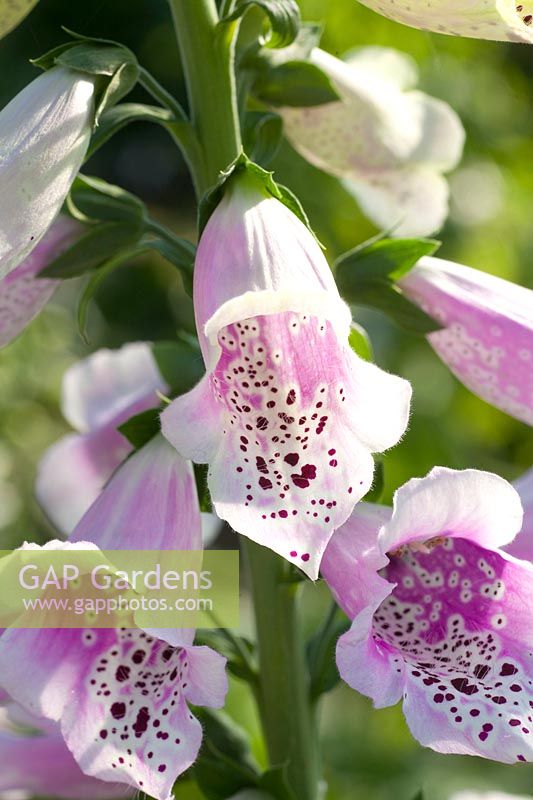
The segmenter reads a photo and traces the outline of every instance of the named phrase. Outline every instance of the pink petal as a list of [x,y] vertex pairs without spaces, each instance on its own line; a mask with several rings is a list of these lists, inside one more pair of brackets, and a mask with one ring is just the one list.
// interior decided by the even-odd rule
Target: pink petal
[[208,463],[212,458],[216,450],[221,428],[223,424],[223,412],[217,400],[212,387],[212,378],[207,374],[194,388],[187,393],[175,399],[161,414],[161,425],[163,434],[184,458],[192,460],[196,463]]
[[58,725],[46,722],[45,727],[50,730],[39,730],[39,720],[35,719],[32,734],[28,735],[14,726],[0,721],[0,757],[2,764],[0,775],[0,792],[22,792],[41,797],[78,798],[82,800],[94,798],[106,798],[132,796],[133,791],[122,784],[112,784],[89,777],[83,773],[65,744]]
[[457,471],[436,466],[426,477],[409,481],[395,493],[393,514],[390,522],[385,524],[380,533],[380,545],[383,552],[390,553],[412,542],[426,542],[441,536],[462,537],[487,548],[501,547],[509,543],[520,529],[522,522],[522,509],[519,496],[512,486],[497,475],[476,470]]
[[515,488],[519,493],[524,511],[524,517],[522,529],[516,538],[504,549],[513,556],[533,562],[533,469],[531,469],[514,483]]
[[526,423],[533,425],[533,291],[477,270],[434,258],[424,258],[399,284],[409,297],[445,327],[441,330],[430,334],[428,340],[440,357],[464,385],[487,402]]
[[164,550],[200,550],[202,546],[201,524],[195,480],[191,466],[161,436],[157,436],[135,453],[118,469],[102,492],[80,521],[70,538],[70,542],[91,541],[103,550],[133,550],[137,549]]
[[[189,691],[194,696],[195,688],[189,689],[190,658],[194,658],[196,648],[174,648],[139,631],[87,630],[10,630],[0,637],[0,659],[2,683],[14,698],[32,712],[59,721],[66,743],[83,771],[102,780],[126,783],[160,800],[168,800],[175,778],[193,764],[199,749],[202,735],[201,726],[188,710],[186,700]],[[194,683],[201,682],[197,663],[191,674]],[[203,680],[213,677],[220,683],[220,676],[211,671]],[[223,671],[225,661],[219,657],[218,668]]]
[[94,431],[112,423],[116,426],[130,416],[143,410],[158,405],[157,391],[166,392],[168,388],[158,369],[149,344],[142,342],[128,343],[118,350],[101,349],[82,361],[76,363],[64,374],[62,390],[62,411],[71,426],[81,432]]
[[0,347],[4,347],[16,337],[40,312],[53,295],[60,281],[51,279],[39,279],[37,274],[68,248],[83,229],[80,225],[70,218],[62,216],[55,221],[41,240],[21,264],[0,281]]

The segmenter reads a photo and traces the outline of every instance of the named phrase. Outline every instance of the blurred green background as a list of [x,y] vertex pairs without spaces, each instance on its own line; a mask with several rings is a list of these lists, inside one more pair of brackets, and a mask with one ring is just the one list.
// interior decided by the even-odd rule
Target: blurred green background
[[[323,47],[336,54],[363,43],[391,46],[412,54],[420,66],[420,88],[449,102],[459,112],[468,133],[463,164],[450,177],[452,196],[450,219],[439,236],[444,243],[439,255],[533,287],[533,172],[531,165],[533,118],[533,61],[529,46],[454,39],[409,29],[379,17],[351,0],[299,0],[304,18],[325,23]],[[104,283],[91,310],[88,346],[76,335],[75,310],[81,283],[65,285],[54,301],[14,344],[0,353],[0,547],[8,547],[26,539],[42,540],[53,533],[32,498],[36,465],[43,451],[66,430],[58,404],[62,371],[71,363],[101,346],[115,347],[129,340],[171,338],[178,328],[194,331],[191,303],[174,268],[154,258],[125,265]],[[359,318],[371,335],[379,364],[410,379],[415,390],[411,427],[402,444],[385,457],[386,500],[403,481],[426,473],[434,464],[491,469],[512,480],[533,462],[533,439],[528,428],[482,402],[459,385],[423,340],[400,332],[379,314],[361,309]],[[331,800],[411,800],[422,787],[428,800],[445,800],[453,791],[464,788],[495,789],[533,795],[533,766],[505,766],[465,757],[442,757],[419,747],[409,735],[399,708],[373,712],[368,701],[341,685],[324,699],[322,714],[325,775]],[[121,40],[135,51],[140,61],[185,103],[181,66],[164,0],[76,0],[43,0],[29,18],[0,44],[0,108],[38,72],[27,61],[62,41],[61,25],[84,34]],[[182,158],[163,130],[140,123],[120,133],[93,158],[86,170],[139,194],[149,205],[153,215],[182,235],[194,237],[195,208],[191,184]],[[376,232],[336,181],[313,169],[284,144],[273,166],[279,179],[297,192],[321,240],[327,245],[330,260]],[[228,710],[251,731],[258,756],[262,755],[255,716],[245,688],[233,685]],[[328,601],[323,585],[306,587],[309,630],[324,616]],[[188,782],[177,795],[192,800],[196,795]],[[146,100],[141,89],[133,97]]]

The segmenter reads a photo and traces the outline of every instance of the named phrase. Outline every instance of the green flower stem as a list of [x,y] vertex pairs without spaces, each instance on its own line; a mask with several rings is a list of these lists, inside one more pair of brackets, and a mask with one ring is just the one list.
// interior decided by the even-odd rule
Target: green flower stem
[[219,175],[240,153],[242,146],[237,108],[234,67],[234,43],[237,23],[226,23],[220,26],[215,0],[169,0],[183,63],[188,93],[191,119],[203,152],[203,163],[200,175],[198,168],[195,177],[200,194],[215,184]]
[[270,768],[285,767],[288,784],[297,800],[318,800],[320,763],[316,737],[316,722],[310,701],[310,686],[299,612],[299,596],[302,584],[291,581],[288,563],[272,552],[248,540],[244,540],[249,564],[259,649],[259,708],[267,744]]
[[[260,660],[259,686],[255,686],[271,766],[285,769],[288,784],[296,800],[318,800],[319,764],[315,731],[316,727],[310,696],[310,681],[301,629],[298,598],[299,585],[290,581],[289,565],[269,550],[244,539],[250,566]],[[169,0],[185,72],[189,101],[191,122],[203,155],[201,165],[197,159],[193,166],[195,183],[200,194],[215,183],[220,173],[240,154],[242,147],[234,66],[234,43],[238,23],[219,24],[215,0]]]

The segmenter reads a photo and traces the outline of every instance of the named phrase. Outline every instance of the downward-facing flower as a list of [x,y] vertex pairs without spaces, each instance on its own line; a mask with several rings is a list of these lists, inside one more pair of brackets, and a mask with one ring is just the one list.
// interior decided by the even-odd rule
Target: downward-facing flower
[[50,299],[60,284],[59,280],[39,278],[39,273],[73,243],[82,229],[80,225],[66,216],[61,216],[54,223],[27,257],[10,273],[0,280],[0,348],[10,343],[42,309]]
[[32,716],[15,703],[9,703],[0,710],[0,760],[2,764],[0,775],[0,797],[7,798],[17,796],[55,797],[76,800],[123,797],[131,796],[133,792],[120,783],[113,785],[85,775],[66,746],[58,724]]
[[166,392],[168,388],[158,369],[149,345],[140,342],[128,344],[115,351],[104,349],[75,364],[64,374],[62,390],[62,411],[67,420],[78,433],[67,434],[46,452],[39,465],[36,487],[37,498],[48,516],[61,532],[69,534],[99,494],[102,488],[114,471],[131,452],[132,445],[116,428],[135,414],[159,404],[157,391]]
[[376,707],[390,706],[403,699],[403,708],[410,730],[421,743],[439,752],[476,755],[507,763],[533,760],[533,682],[531,608],[533,593],[533,565],[518,560],[499,549],[509,543],[521,527],[522,511],[518,495],[509,483],[490,473],[435,468],[426,478],[412,480],[396,492],[393,510],[358,507],[349,522],[335,534],[323,558],[322,571],[340,605],[353,621],[351,629],[338,640],[337,662],[341,676],[352,687],[373,699]]
[[175,400],[162,414],[162,432],[184,457],[209,465],[209,488],[216,513],[240,532],[278,552],[316,578],[323,550],[334,529],[345,521],[357,501],[369,490],[373,471],[371,452],[381,451],[397,443],[407,424],[410,395],[410,384],[359,359],[348,347],[350,312],[339,296],[327,263],[317,243],[303,223],[279,201],[268,195],[249,175],[238,175],[209,221],[199,244],[195,273],[194,297],[197,327],[208,375],[189,393]]
[[354,193],[364,213],[380,227],[393,228],[395,235],[426,235],[440,228],[448,213],[448,185],[442,174],[456,167],[462,153],[464,133],[459,117],[446,103],[413,89],[417,81],[416,65],[407,55],[387,48],[367,47],[354,52],[346,62],[318,49],[313,50],[309,59],[329,76],[340,96],[339,101],[308,107],[285,107],[279,110],[284,120],[284,130],[291,143],[306,159],[319,168],[344,180],[347,188]]
[[488,403],[529,424],[533,424],[533,291],[480,271],[439,259],[427,257],[422,259],[399,283],[408,297],[442,325],[443,329],[429,334],[428,339],[432,347],[462,383]]
[[[225,659],[207,647],[193,646],[194,630],[61,629],[35,630],[11,628],[0,635],[0,685],[29,712],[58,723],[66,744],[83,771],[98,779],[126,784],[160,800],[168,800],[175,779],[194,762],[203,737],[200,724],[188,709],[188,704],[221,707],[227,690]],[[193,470],[160,435],[130,457],[116,472],[81,521],[67,543],[51,542],[49,548],[83,547],[88,541],[102,549],[192,550],[201,548],[200,516]]]
[[94,78],[59,66],[45,73],[25,87],[0,113],[0,181],[2,188],[0,199],[0,279],[6,275],[25,259],[46,232],[57,215],[86,154],[90,138],[94,115]]
[[525,42],[533,42],[533,5],[530,0],[470,0],[466,2],[462,0],[358,0],[364,5],[398,22],[418,28],[444,34],[494,40]]

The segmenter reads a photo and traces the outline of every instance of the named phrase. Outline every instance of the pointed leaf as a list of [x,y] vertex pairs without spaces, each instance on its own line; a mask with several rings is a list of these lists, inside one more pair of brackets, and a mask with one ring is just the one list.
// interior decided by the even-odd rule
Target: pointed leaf
[[365,242],[340,257],[335,264],[336,271],[355,270],[360,278],[387,277],[393,280],[397,280],[404,276],[423,256],[433,255],[440,246],[440,242],[429,239],[385,239],[381,238]]
[[118,431],[137,449],[142,447],[161,431],[159,416],[162,408],[151,408],[132,417],[118,427]]
[[128,223],[106,222],[92,227],[69,248],[53,261],[40,273],[40,277],[65,279],[75,277],[95,269],[114,257],[123,249],[135,244],[139,238],[139,226]]
[[360,325],[358,323],[352,322],[349,338],[349,344],[352,350],[361,358],[372,363],[374,359],[372,344],[366,330]]
[[87,158],[88,158],[116,133],[132,122],[141,121],[152,122],[164,126],[174,121],[174,116],[171,111],[155,106],[137,103],[124,103],[108,109],[101,115],[98,126],[94,131],[89,148]]
[[317,66],[305,61],[291,61],[261,72],[254,83],[253,90],[254,94],[266,103],[277,106],[315,106],[338,101],[339,95],[328,76]]
[[192,389],[204,375],[205,370],[201,353],[199,348],[194,348],[184,342],[162,341],[153,344],[152,352],[160,373],[169,387],[172,394],[182,394]]

